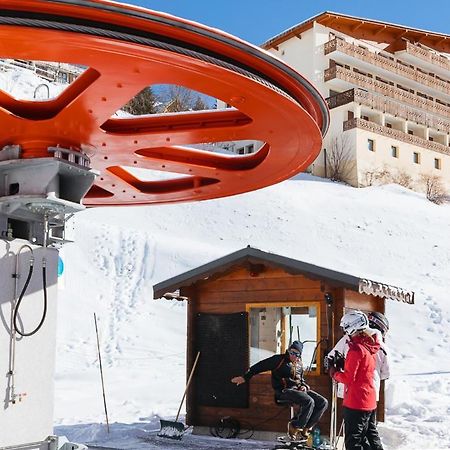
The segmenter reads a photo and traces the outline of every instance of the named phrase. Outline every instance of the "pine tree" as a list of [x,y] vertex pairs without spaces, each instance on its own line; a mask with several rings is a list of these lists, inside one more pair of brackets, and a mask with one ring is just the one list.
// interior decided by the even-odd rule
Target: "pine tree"
[[153,92],[151,87],[147,87],[140,92],[123,107],[122,109],[130,114],[137,115],[154,114],[158,112],[158,102],[156,97]]

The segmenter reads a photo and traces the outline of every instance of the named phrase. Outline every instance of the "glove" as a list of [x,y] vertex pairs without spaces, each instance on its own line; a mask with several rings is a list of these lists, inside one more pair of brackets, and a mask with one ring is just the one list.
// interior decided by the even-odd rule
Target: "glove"
[[331,378],[334,378],[334,376],[337,371],[338,370],[334,367],[330,367],[328,372]]

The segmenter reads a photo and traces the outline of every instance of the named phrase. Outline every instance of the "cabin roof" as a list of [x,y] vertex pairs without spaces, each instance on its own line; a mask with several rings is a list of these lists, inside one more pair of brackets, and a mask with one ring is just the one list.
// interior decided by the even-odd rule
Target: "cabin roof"
[[158,299],[174,291],[228,271],[232,267],[245,264],[256,266],[263,264],[280,268],[293,275],[301,274],[310,278],[323,280],[339,286],[371,295],[399,300],[408,303],[414,303],[414,293],[397,287],[376,282],[349,274],[314,265],[306,262],[257,249],[249,246],[232,253],[166,280],[162,281],[154,286],[154,298]]

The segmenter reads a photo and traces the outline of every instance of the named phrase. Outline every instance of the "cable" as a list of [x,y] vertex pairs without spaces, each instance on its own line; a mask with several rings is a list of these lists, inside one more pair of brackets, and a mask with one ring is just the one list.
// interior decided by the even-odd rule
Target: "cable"
[[30,267],[26,281],[23,287],[16,305],[14,310],[14,314],[13,318],[14,328],[17,333],[24,337],[28,337],[34,335],[42,326],[45,320],[47,312],[47,306],[48,302],[47,295],[46,268],[46,261],[44,257],[42,260],[42,279],[44,300],[43,313],[40,321],[36,328],[30,332],[26,333],[20,330],[18,323],[18,316],[19,308],[29,284],[33,273],[34,265],[34,257],[30,261]]
[[[280,408],[280,410],[275,414],[267,418],[253,424],[249,422],[240,421],[230,416],[222,417],[216,425],[210,427],[210,433],[212,436],[226,439],[238,438],[245,439],[249,439],[253,436],[255,428],[265,423],[278,417],[281,413],[285,412],[285,408]],[[249,433],[249,436],[245,435]]]
[[236,438],[239,434],[241,429],[241,425],[239,421],[235,419],[230,416],[222,417],[216,425],[210,427],[210,432],[212,436],[221,438],[225,439],[229,439]]

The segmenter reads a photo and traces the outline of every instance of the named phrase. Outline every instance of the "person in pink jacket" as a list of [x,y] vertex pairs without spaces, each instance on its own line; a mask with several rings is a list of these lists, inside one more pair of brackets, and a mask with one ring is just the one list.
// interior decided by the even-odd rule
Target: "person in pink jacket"
[[[376,355],[380,347],[380,343],[375,336],[368,334],[369,324],[367,316],[362,311],[353,311],[344,315],[341,321],[341,326],[346,334],[350,337],[348,352],[346,357],[343,372],[330,367],[330,376],[337,381],[345,385],[343,406],[344,410],[345,442],[346,450],[363,450],[370,420],[376,409],[377,403],[376,389],[373,382],[376,363]],[[381,441],[378,436],[370,442],[372,450],[383,450]]]

